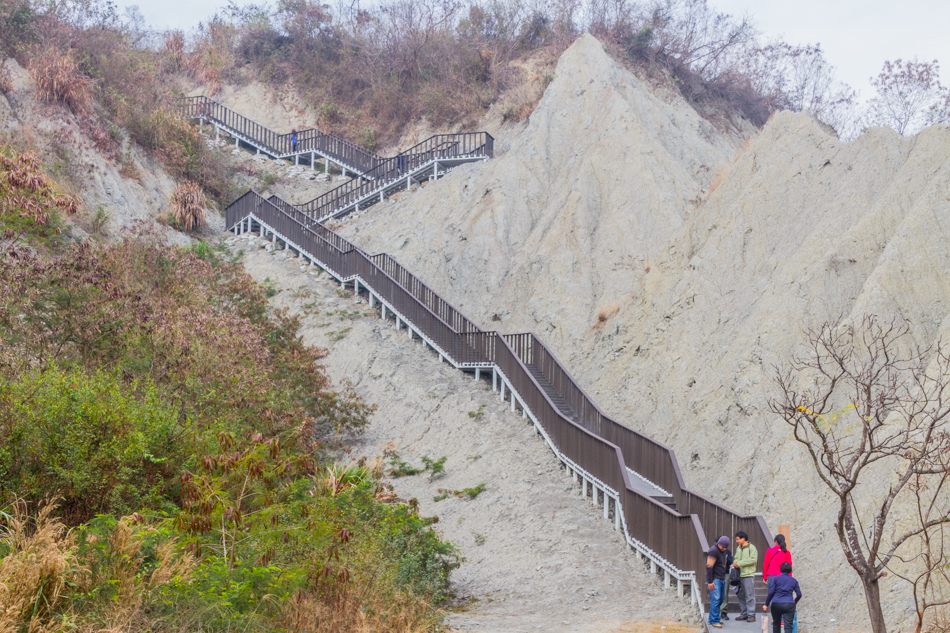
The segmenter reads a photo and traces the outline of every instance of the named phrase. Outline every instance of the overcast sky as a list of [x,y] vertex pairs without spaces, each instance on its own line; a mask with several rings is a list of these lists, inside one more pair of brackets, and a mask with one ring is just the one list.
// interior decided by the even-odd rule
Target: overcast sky
[[[950,0],[710,0],[710,4],[736,16],[749,15],[768,39],[779,35],[792,44],[821,44],[828,59],[839,71],[839,78],[856,88],[866,100],[873,93],[867,78],[878,73],[884,61],[890,59],[918,57],[922,61],[937,59],[942,62],[943,84],[950,84]],[[150,27],[191,29],[226,4],[226,0],[118,0],[120,7],[137,5]],[[247,0],[236,0],[237,4],[248,4]]]

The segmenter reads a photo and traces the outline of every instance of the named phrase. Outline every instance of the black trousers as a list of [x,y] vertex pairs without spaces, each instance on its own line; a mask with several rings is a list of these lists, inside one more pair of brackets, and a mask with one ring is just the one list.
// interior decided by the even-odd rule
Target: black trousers
[[781,623],[784,622],[785,628],[785,633],[791,633],[795,614],[795,603],[777,603],[773,602],[771,605],[772,625],[772,629],[773,633],[781,633]]

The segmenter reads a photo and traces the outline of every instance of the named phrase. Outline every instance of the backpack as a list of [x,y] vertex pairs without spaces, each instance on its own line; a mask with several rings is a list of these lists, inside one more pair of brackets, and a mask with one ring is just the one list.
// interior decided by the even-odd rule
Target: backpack
[[741,584],[740,575],[740,569],[736,567],[731,567],[729,574],[729,584],[732,586],[737,586]]

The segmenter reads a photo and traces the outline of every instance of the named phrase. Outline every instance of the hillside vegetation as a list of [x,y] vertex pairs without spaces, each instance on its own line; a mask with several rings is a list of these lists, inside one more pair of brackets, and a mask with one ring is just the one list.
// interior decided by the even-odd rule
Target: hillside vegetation
[[17,226],[21,236],[41,236],[3,245],[0,268],[0,631],[46,630],[179,631],[192,630],[383,631],[434,630],[440,625],[436,605],[447,596],[449,572],[460,560],[453,545],[439,540],[413,508],[398,501],[371,464],[334,465],[330,453],[340,437],[361,432],[373,410],[347,388],[333,387],[319,363],[324,351],[302,345],[296,319],[267,309],[267,292],[214,250],[200,243],[187,249],[164,246],[146,234],[128,235],[119,243],[72,242],[63,230],[56,198],[23,200],[22,187],[43,191],[38,162],[5,148],[0,173],[0,217],[8,240]]
[[470,0],[447,3],[410,0],[390,0],[366,9],[349,11],[305,0],[281,1],[273,8],[232,5],[210,17],[193,33],[151,31],[140,21],[119,15],[113,5],[95,0],[49,4],[27,0],[0,0],[0,41],[4,52],[30,68],[48,98],[65,103],[88,118],[88,130],[107,152],[116,149],[119,130],[126,129],[135,142],[158,153],[174,177],[197,181],[220,202],[231,197],[219,158],[206,150],[191,130],[171,115],[181,76],[191,76],[213,95],[221,85],[261,80],[275,87],[291,86],[318,118],[323,128],[372,148],[395,141],[410,126],[424,120],[434,127],[472,126],[496,103],[507,121],[528,117],[549,80],[553,62],[581,33],[592,32],[640,76],[678,92],[707,117],[723,124],[743,118],[760,127],[776,109],[810,110],[823,120],[848,132],[855,126],[852,91],[834,80],[834,71],[818,46],[795,47],[779,42],[764,43],[751,22],[716,11],[704,0],[653,0],[638,2],[481,2]]

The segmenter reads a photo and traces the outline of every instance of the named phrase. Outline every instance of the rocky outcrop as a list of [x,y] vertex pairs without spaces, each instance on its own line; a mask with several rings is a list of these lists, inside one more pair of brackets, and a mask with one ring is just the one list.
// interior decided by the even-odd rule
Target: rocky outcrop
[[[790,523],[798,575],[810,597],[805,613],[820,630],[848,630],[865,622],[864,597],[836,542],[833,509],[802,450],[768,410],[774,363],[781,362],[803,339],[803,329],[835,317],[869,313],[908,318],[916,341],[925,346],[945,334],[950,296],[950,128],[934,127],[911,139],[884,129],[872,129],[851,143],[842,143],[807,114],[778,113],[749,143],[738,133],[718,131],[681,101],[661,99],[612,60],[592,37],[582,37],[560,60],[554,80],[527,125],[508,139],[510,150],[490,163],[465,167],[392,204],[378,206],[343,227],[343,234],[370,252],[388,251],[482,326],[507,332],[536,331],[609,414],[675,448],[688,485],[740,511],[763,514],[772,527]],[[893,628],[907,620],[909,603],[899,583],[884,583],[884,598]]]

